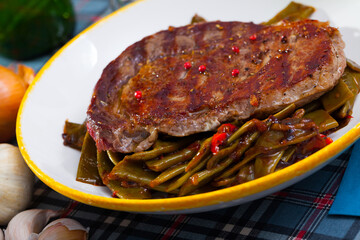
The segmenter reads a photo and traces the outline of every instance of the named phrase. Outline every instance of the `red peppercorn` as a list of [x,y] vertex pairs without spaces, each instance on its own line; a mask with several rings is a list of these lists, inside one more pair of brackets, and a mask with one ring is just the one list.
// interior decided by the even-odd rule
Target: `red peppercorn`
[[135,98],[139,100],[142,98],[142,92],[140,91],[136,91],[134,94]]
[[250,36],[249,39],[253,41],[257,39],[257,38],[256,34],[254,34]]
[[348,115],[347,114],[346,118],[350,119],[354,117],[352,115]]
[[184,65],[185,70],[186,69],[190,69],[192,66],[190,62],[185,62]]
[[204,65],[200,65],[198,69],[200,70],[198,71],[202,73],[205,72],[206,68],[206,66]]
[[232,76],[235,77],[239,75],[239,70],[237,69],[233,69],[232,72]]
[[236,46],[232,46],[232,51],[237,54],[239,53],[239,48]]

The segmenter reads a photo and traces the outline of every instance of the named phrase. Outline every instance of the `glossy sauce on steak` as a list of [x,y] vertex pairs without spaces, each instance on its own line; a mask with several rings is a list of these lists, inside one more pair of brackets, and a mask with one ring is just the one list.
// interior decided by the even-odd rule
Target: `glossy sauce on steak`
[[[110,150],[122,152],[132,152],[141,151],[151,147],[160,132],[174,136],[183,136],[216,129],[221,123],[237,119],[246,119],[252,116],[262,116],[276,112],[291,103],[295,103],[300,106],[317,98],[336,85],[345,68],[346,62],[343,50],[344,45],[338,30],[325,23],[311,20],[287,23],[270,26],[239,22],[209,22],[168,29],[147,37],[129,47],[105,68],[95,88],[91,103],[88,109],[87,127],[90,134],[94,139],[99,150]],[[198,70],[202,64],[207,68],[204,72]],[[239,74],[232,74],[233,69],[237,69]],[[187,61],[189,66],[183,67]]]

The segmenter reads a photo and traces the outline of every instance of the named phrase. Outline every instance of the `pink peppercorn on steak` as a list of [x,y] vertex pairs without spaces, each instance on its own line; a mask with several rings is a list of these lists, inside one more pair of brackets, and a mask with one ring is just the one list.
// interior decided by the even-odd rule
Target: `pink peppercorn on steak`
[[264,116],[280,110],[289,104],[294,103],[299,107],[319,97],[336,85],[346,66],[346,59],[343,52],[344,44],[338,30],[323,22],[311,20],[305,20],[296,22],[284,22],[269,26],[240,22],[206,22],[165,30],[144,38],[130,46],[105,68],[96,86],[87,114],[87,129],[96,143],[98,150],[109,150],[126,153],[146,150],[157,140],[159,132],[174,136],[184,136],[216,129],[222,123],[238,119],[247,119],[253,116]]

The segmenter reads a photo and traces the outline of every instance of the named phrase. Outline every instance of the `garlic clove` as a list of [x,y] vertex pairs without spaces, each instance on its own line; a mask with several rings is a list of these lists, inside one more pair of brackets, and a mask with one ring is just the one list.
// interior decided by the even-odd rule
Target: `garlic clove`
[[38,233],[42,230],[49,220],[50,218],[59,216],[63,211],[58,211],[43,209],[30,209],[32,210],[27,210],[19,213],[10,221],[7,228],[5,232],[5,240],[24,240],[29,238],[32,233]]
[[25,162],[18,148],[12,145],[3,143],[5,144],[0,144],[0,216],[0,225],[7,225],[10,220],[18,213],[23,210],[27,208],[30,201],[32,197],[32,192],[34,180],[34,175],[28,167]]
[[86,240],[88,236],[88,229],[85,229],[78,221],[68,218],[62,218],[54,221],[47,225],[44,229],[39,235],[38,240],[60,240],[64,239],[71,240]]
[[4,234],[2,229],[0,229],[0,240],[4,240]]

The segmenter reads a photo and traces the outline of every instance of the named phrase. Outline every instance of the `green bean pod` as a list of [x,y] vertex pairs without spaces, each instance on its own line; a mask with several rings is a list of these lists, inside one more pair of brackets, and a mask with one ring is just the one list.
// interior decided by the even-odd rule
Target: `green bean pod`
[[240,169],[236,176],[237,180],[241,183],[251,181],[255,179],[255,167],[253,162],[247,164]]
[[198,151],[200,145],[199,141],[196,141],[196,142],[185,148],[177,152],[167,155],[160,159],[153,160],[147,161],[146,162],[147,167],[152,170],[157,172],[162,171],[181,162],[184,162],[193,158]]
[[102,181],[99,175],[97,165],[97,151],[96,147],[95,142],[88,133],[86,133],[82,147],[81,152],[80,161],[79,161],[77,173],[76,180],[81,182],[88,183],[94,185],[99,185],[99,186],[103,185]]
[[316,100],[315,100],[305,105],[303,108],[305,111],[305,113],[309,113],[317,110],[322,109],[322,104],[320,100],[318,99]]
[[[236,154],[238,159],[247,151],[260,135],[260,133],[259,132],[255,132],[245,139],[244,143],[237,149]],[[244,160],[242,160],[236,164],[229,169],[228,169],[224,172],[218,177],[214,180],[218,181],[218,180],[227,178],[231,176],[243,166],[248,162],[244,162]]]
[[254,165],[254,168],[255,178],[258,178],[269,174],[275,171],[277,165],[281,159],[285,151],[286,150],[281,150],[279,151],[271,154],[263,155],[256,157]]
[[108,156],[105,151],[101,151],[97,153],[97,163],[99,174],[104,184],[112,191],[114,196],[115,195],[121,199],[146,199],[151,198],[151,196],[150,191],[143,187],[132,187],[126,188],[121,186],[121,181],[114,180],[110,180],[108,179],[108,175],[111,171],[114,166],[110,160]]
[[64,132],[62,135],[64,145],[79,150],[81,150],[84,141],[85,135],[87,131],[85,123],[81,124],[74,123],[67,121],[65,121]]
[[228,187],[234,185],[239,184],[250,181],[255,179],[254,172],[254,163],[251,162],[241,167],[237,174],[231,177],[229,177],[214,181],[212,184],[212,185],[220,187],[222,186],[224,187]]
[[[256,140],[260,135],[260,133],[259,132],[255,132],[246,138],[242,145],[236,151],[236,152],[237,159],[241,159],[240,158],[250,147]],[[228,169],[218,177],[214,180],[218,181],[218,180],[227,178],[231,176],[243,166],[247,163],[242,160],[236,164],[229,169]]]
[[311,138],[319,134],[316,132],[309,132],[311,133],[306,133],[308,134],[298,136],[292,140],[287,141],[283,141],[283,142],[277,145],[275,145],[270,149],[275,150],[287,147],[291,145],[294,145],[305,141],[310,139]]
[[155,179],[150,182],[150,185],[152,188],[169,180],[185,172],[185,169],[187,165],[187,163],[182,163],[169,168],[156,177]]
[[209,156],[212,137],[210,137],[205,140],[205,141],[202,142],[199,150],[195,156],[190,160],[185,170],[187,172],[188,172],[193,169],[204,159]]
[[276,118],[280,120],[284,119],[290,116],[296,109],[296,105],[293,103],[291,104],[290,104],[280,111],[273,115]]
[[166,144],[162,144],[156,148],[146,151],[138,152],[131,155],[127,155],[124,159],[124,160],[131,161],[145,161],[154,159],[160,156],[161,155],[177,151],[178,150],[191,143],[191,138],[187,138],[174,142],[167,142]]
[[231,154],[237,147],[239,143],[240,139],[239,139],[233,143],[233,144],[228,147],[221,149],[217,154],[212,156],[207,163],[207,169],[211,169],[215,167],[218,163],[221,160],[225,158]]
[[356,98],[354,97],[349,100],[345,102],[345,103],[339,110],[336,114],[336,117],[341,119],[345,118],[350,115],[352,115],[352,111]]
[[244,134],[249,131],[255,127],[255,122],[251,120],[245,123],[230,136],[227,141],[229,144],[233,142]]
[[[245,133],[249,131],[255,127],[255,123],[254,120],[249,120],[251,121],[248,121],[244,124],[236,131],[230,136],[227,142],[230,143],[231,143],[237,139]],[[280,111],[275,114],[274,113],[274,117],[280,120],[285,118],[289,116],[294,112],[296,108],[295,104],[290,104]],[[267,118],[263,121],[266,122],[269,126],[270,124],[270,123]]]
[[246,163],[250,161],[259,155],[270,150],[274,150],[278,148],[280,144],[282,148],[283,147],[281,143],[285,136],[284,132],[282,131],[277,131],[269,130],[271,131],[267,131],[260,135],[260,136],[257,140],[256,144],[246,152],[243,161]]
[[283,10],[276,14],[273,18],[268,21],[264,23],[261,24],[265,25],[269,25],[274,24],[280,21],[285,20],[292,22],[292,21],[296,21],[305,19],[310,17],[315,10],[315,8],[298,3],[294,2],[290,2]]
[[342,79],[346,85],[347,85],[351,92],[355,95],[357,95],[360,89],[359,82],[358,84],[358,80],[357,76],[360,74],[357,72],[355,72],[350,69],[346,68],[344,73],[342,77]]
[[184,183],[180,189],[179,196],[183,196],[188,194],[192,192],[196,189],[202,186],[212,180],[214,176],[222,171],[234,161],[235,160],[231,158],[227,158],[227,159],[215,167],[209,170],[208,169],[198,172],[193,175]]
[[220,187],[229,186],[233,184],[236,180],[236,176],[232,176],[234,177],[225,178],[217,181],[213,181],[211,184],[213,185],[211,186]]
[[324,108],[327,112],[331,113],[338,109],[343,105],[344,105],[346,101],[354,97],[354,96],[353,92],[352,92],[344,81],[343,79],[340,79],[339,83],[330,91],[323,95],[320,99],[322,103]]
[[[124,161],[119,162],[112,170],[108,177],[110,181],[111,180],[122,180],[134,182],[138,184],[139,186],[150,187],[150,182],[155,179],[158,175],[158,174],[152,171],[146,170],[143,168],[143,164],[142,162],[132,161],[126,161],[122,160]],[[154,189],[161,192],[167,192],[167,187],[166,183],[160,185],[153,188]]]
[[320,133],[330,129],[335,128],[339,126],[339,124],[329,113],[324,110],[317,110],[312,112],[311,112],[304,115],[304,118],[309,119],[310,119],[315,122],[315,124],[319,127],[319,131]]
[[118,152],[108,151],[110,150],[106,151],[109,158],[114,165],[115,165],[121,161],[123,160],[124,156],[124,154]]
[[294,154],[296,151],[296,147],[294,146],[289,146],[291,147],[287,148],[281,158],[281,161],[286,162],[288,162]]
[[349,59],[347,59],[347,67],[348,67],[353,70],[357,72],[360,72],[360,66],[355,62]]
[[355,96],[346,101],[342,107],[336,112],[336,116],[339,118],[344,118],[352,114],[352,110],[356,97],[359,92],[360,88],[359,83],[360,78],[360,74],[346,67],[344,75],[342,77],[343,80],[349,88],[350,90],[354,95]]
[[207,162],[210,158],[212,156],[208,156],[205,160],[201,161],[196,167],[191,170],[187,172],[186,172],[176,180],[169,184],[167,191],[172,191],[177,189],[183,185],[192,175],[198,171],[199,171],[204,168]]

